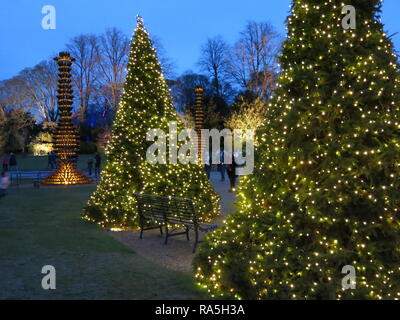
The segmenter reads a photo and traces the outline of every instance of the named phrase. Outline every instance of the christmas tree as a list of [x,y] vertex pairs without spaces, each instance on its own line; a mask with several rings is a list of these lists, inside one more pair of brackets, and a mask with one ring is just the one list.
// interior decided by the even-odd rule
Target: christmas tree
[[[160,129],[168,135],[171,122],[177,122],[177,133],[184,129],[174,109],[168,88],[149,35],[144,27],[142,19],[138,17],[135,32],[132,41],[127,75],[123,93],[113,126],[110,141],[106,149],[107,160],[101,174],[101,180],[85,209],[84,218],[97,223],[106,228],[117,228],[124,229],[138,226],[137,210],[133,194],[138,193],[165,196],[172,196],[193,199],[200,220],[209,221],[219,213],[219,199],[211,185],[205,173],[199,164],[168,163],[164,164],[150,164],[146,158],[147,149],[154,143],[147,140],[147,133],[153,129]],[[167,140],[166,150],[172,149],[171,145],[173,140]],[[175,142],[174,146],[179,148],[184,142]]]
[[[354,0],[346,2],[356,8],[356,29],[343,29],[343,1],[294,0],[288,22],[288,33],[280,59],[282,69],[277,90],[270,103],[266,123],[258,133],[261,143],[256,152],[254,176],[245,178],[239,189],[238,212],[228,218],[224,227],[210,234],[195,260],[197,282],[215,296],[255,299],[400,299],[400,227],[399,223],[400,193],[400,92],[399,67],[391,39],[387,37],[379,20],[381,0]],[[341,274],[345,266],[355,267],[355,278],[345,278],[351,273]],[[356,289],[347,289],[354,284]]]

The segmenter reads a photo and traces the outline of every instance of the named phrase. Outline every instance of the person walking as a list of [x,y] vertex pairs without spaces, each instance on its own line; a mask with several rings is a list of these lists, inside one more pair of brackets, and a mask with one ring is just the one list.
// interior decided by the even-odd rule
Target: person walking
[[3,171],[1,174],[0,179],[0,198],[6,195],[7,194],[7,190],[10,184],[8,175],[7,171]]
[[228,164],[227,172],[230,182],[230,187],[229,192],[235,192],[236,178],[236,170],[237,166],[234,155],[232,157],[232,163],[230,164]]
[[9,170],[10,158],[9,154],[7,153],[6,152],[3,156],[2,163],[3,171],[6,172]]
[[9,168],[10,172],[12,170],[18,171],[18,169],[16,155],[13,153],[10,154],[9,164]]
[[97,151],[95,158],[95,176],[97,179],[100,174],[101,161],[101,157],[99,153]]
[[220,163],[218,165],[218,169],[220,172],[221,176],[221,180],[222,182],[225,181],[226,165],[224,163],[224,151],[221,151],[220,154]]
[[206,173],[208,179],[210,179],[211,169],[211,156],[210,156],[209,152],[206,151],[205,153],[205,157],[206,161],[205,159],[204,169]]
[[94,162],[93,158],[89,158],[88,163],[87,161],[88,169],[89,176],[92,176],[93,166]]

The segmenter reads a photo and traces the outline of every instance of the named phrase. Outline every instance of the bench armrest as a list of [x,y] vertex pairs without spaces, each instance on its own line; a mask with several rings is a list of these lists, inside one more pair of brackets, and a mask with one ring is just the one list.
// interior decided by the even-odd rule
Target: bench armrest
[[219,227],[218,225],[210,224],[199,224],[199,230],[205,232],[207,232],[218,228]]

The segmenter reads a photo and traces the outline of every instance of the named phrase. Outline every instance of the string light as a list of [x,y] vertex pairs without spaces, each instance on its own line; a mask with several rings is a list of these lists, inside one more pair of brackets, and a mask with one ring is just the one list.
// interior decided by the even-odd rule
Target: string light
[[[269,104],[269,111],[265,124],[259,133],[260,144],[256,150],[256,168],[253,176],[244,178],[239,187],[238,212],[228,218],[224,227],[212,232],[195,259],[197,283],[214,297],[229,297],[243,299],[400,299],[400,226],[399,222],[400,194],[400,86],[399,67],[392,43],[383,31],[383,25],[376,19],[381,7],[381,0],[351,1],[357,8],[357,30],[343,30],[341,25],[343,2],[337,0],[321,1],[297,0],[293,3],[287,27],[288,33],[280,59],[282,70],[275,93]],[[343,290],[341,269],[345,264],[356,267],[356,290]]]
[[[168,133],[169,122],[173,121],[178,124],[178,132],[184,129],[174,109],[170,93],[148,33],[144,27],[142,17],[137,17],[137,24],[132,41],[127,75],[121,100],[113,126],[110,141],[106,149],[107,160],[102,171],[101,180],[96,190],[89,201],[84,213],[84,218],[97,223],[104,228],[123,229],[136,228],[139,224],[136,206],[133,194],[138,193],[165,196],[172,196],[192,199],[200,220],[205,222],[210,221],[220,213],[219,197],[215,192],[201,166],[197,164],[160,164],[150,165],[146,159],[146,152],[151,143],[146,141],[146,133],[151,129],[160,129]],[[177,145],[168,138],[169,143],[168,148],[180,148],[184,143],[179,141]]]

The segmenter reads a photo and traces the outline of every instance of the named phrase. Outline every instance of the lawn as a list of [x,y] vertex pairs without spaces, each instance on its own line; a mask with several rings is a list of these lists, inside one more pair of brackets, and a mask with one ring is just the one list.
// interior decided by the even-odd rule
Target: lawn
[[[81,208],[93,190],[92,185],[83,187],[23,188],[11,190],[10,194],[0,200],[0,299],[200,299],[205,297],[195,286],[191,277],[165,269],[148,261],[114,239],[105,231],[92,224],[80,219]],[[41,283],[42,277],[41,270],[44,265],[54,265],[57,273],[57,290],[42,290]]]

